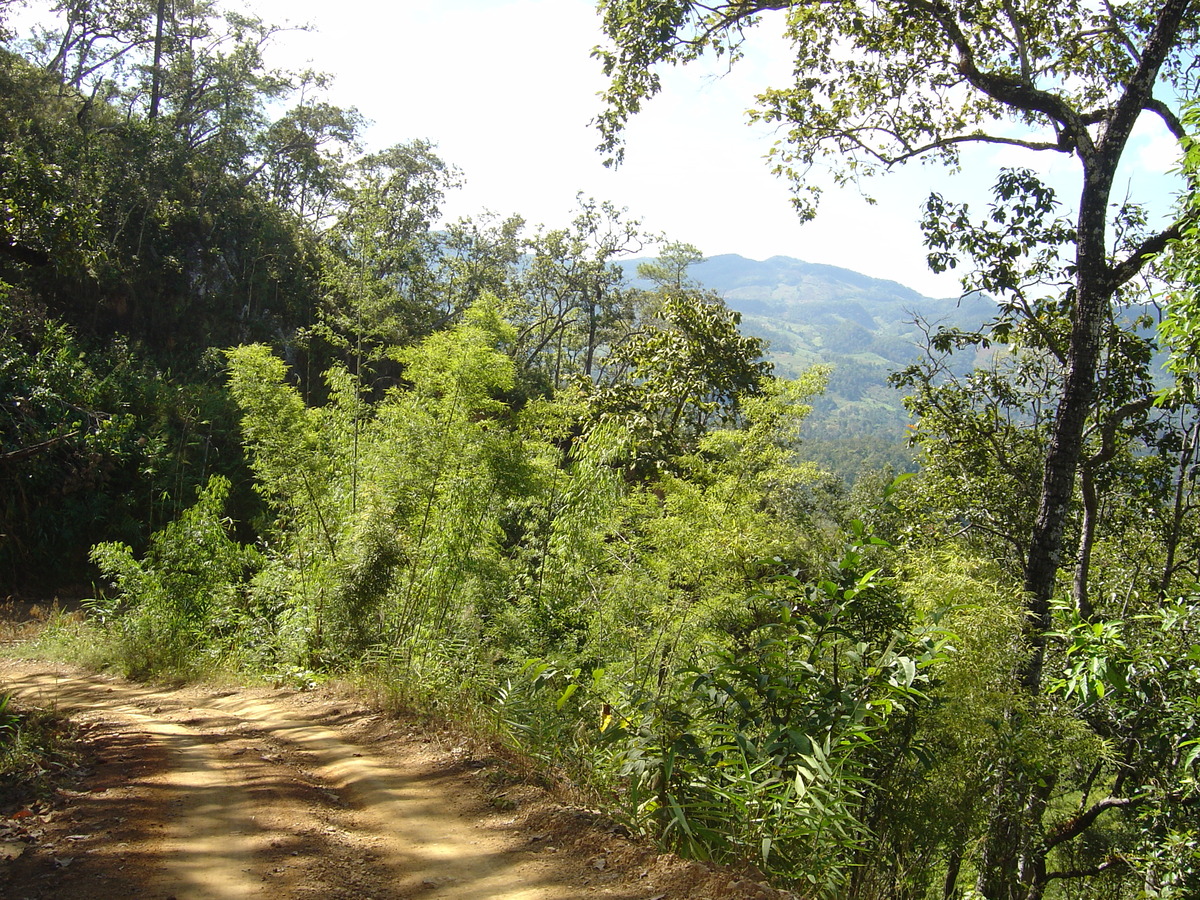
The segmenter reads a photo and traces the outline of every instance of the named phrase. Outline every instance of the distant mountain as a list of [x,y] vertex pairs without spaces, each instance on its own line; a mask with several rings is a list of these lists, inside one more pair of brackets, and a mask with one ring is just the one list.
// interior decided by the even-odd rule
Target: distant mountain
[[[721,295],[729,307],[742,313],[745,331],[771,340],[771,357],[784,375],[794,375],[815,362],[833,362],[835,357],[851,357],[860,362],[887,362],[902,366],[914,358],[921,335],[917,320],[975,328],[996,310],[992,301],[978,294],[960,298],[929,298],[897,282],[875,278],[836,266],[809,263],[780,255],[758,262],[732,253],[710,258],[690,268],[689,275],[703,286]],[[646,288],[650,283],[636,279],[637,259],[623,264],[633,283]]]
[[[898,470],[912,468],[912,457],[905,444],[908,420],[900,393],[887,384],[888,375],[919,358],[922,330],[917,321],[975,329],[995,312],[995,302],[979,294],[959,298],[930,298],[894,281],[874,278],[847,269],[778,256],[760,262],[731,254],[709,258],[688,271],[693,279],[722,296],[729,307],[742,313],[742,331],[766,339],[777,375],[791,377],[817,363],[833,367],[826,395],[816,404],[806,430],[808,455],[850,479],[860,470],[890,465]],[[635,279],[638,259],[623,263],[635,285],[650,286]]]
[[731,253],[708,259],[692,269],[693,276],[708,287],[721,293],[729,304],[748,313],[768,313],[796,306],[858,299],[870,303],[914,303],[925,299],[919,293],[896,282],[873,278],[854,271],[829,265],[808,263],[788,257],[776,256],[759,263]]

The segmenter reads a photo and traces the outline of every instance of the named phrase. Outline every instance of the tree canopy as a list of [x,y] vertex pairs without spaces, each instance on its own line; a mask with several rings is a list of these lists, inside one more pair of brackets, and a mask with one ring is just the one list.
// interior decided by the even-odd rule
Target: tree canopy
[[[1092,4],[899,0],[883,3],[754,0],[711,4],[679,0],[600,0],[598,5],[610,43],[595,50],[610,81],[598,121],[603,148],[620,160],[622,127],[662,85],[657,66],[689,63],[707,51],[738,59],[752,30],[768,15],[781,14],[793,53],[794,83],[760,93],[754,116],[783,125],[786,133],[776,149],[777,169],[792,178],[802,216],[812,216],[818,187],[805,182],[813,163],[827,162],[840,182],[854,181],[912,159],[933,155],[954,164],[966,143],[1002,144],[1074,157],[1081,173],[1075,221],[1060,251],[1051,255],[1057,274],[1047,282],[1070,303],[1071,329],[1064,345],[1064,382],[1044,463],[1038,514],[1026,541],[1025,584],[1031,596],[1032,638],[1036,646],[1045,632],[1084,428],[1094,391],[1102,327],[1115,294],[1181,231],[1179,222],[1114,253],[1109,215],[1114,179],[1136,123],[1144,114],[1158,119],[1180,140],[1184,135],[1177,99],[1194,93],[1196,72],[1192,63],[1197,16],[1189,0]],[[957,238],[936,219],[927,233],[935,267],[951,264],[940,252]],[[1005,252],[1021,258],[1044,251],[1042,235],[1016,236]],[[993,283],[999,293],[1019,291],[1024,285],[1010,277]],[[1040,653],[1026,675],[1032,684],[1040,680]]]
[[[595,50],[609,81],[597,125],[611,162],[621,161],[623,127],[662,86],[661,69],[713,53],[736,62],[767,17],[779,17],[792,55],[793,81],[758,94],[752,117],[781,125],[783,135],[773,152],[776,171],[789,177],[801,216],[814,216],[821,186],[807,181],[813,166],[825,163],[843,185],[924,157],[956,165],[969,144],[994,144],[1069,157],[1076,163],[1078,193],[1064,219],[1056,195],[1029,171],[998,172],[995,203],[984,222],[934,193],[923,222],[932,267],[943,270],[966,258],[976,265],[963,284],[988,288],[1002,304],[993,332],[970,339],[946,335],[936,346],[984,346],[1013,337],[1013,319],[1024,322],[1026,352],[1049,363],[1041,374],[1027,367],[1016,384],[1038,386],[1035,416],[1011,390],[1013,371],[993,374],[984,395],[1000,392],[999,406],[980,410],[985,435],[952,469],[1008,430],[994,415],[996,408],[1015,415],[1013,435],[1032,419],[1045,435],[1028,446],[993,447],[984,471],[1003,461],[1019,482],[1039,485],[1029,502],[1017,503],[1000,530],[1015,548],[1025,590],[1027,655],[1020,680],[1031,696],[1041,693],[1057,578],[1077,526],[1075,497],[1083,491],[1075,599],[1084,616],[1095,615],[1085,587],[1097,512],[1096,479],[1116,454],[1115,433],[1132,434],[1155,397],[1143,372],[1098,387],[1098,372],[1116,376],[1123,351],[1113,324],[1133,281],[1191,222],[1188,207],[1166,228],[1150,229],[1134,198],[1115,203],[1114,182],[1137,123],[1155,119],[1178,141],[1186,140],[1181,103],[1196,94],[1196,5],[1188,0],[1088,3],[928,0],[814,2],[810,0],[598,0],[608,42]],[[978,889],[988,897],[1041,896],[1048,881],[1044,843],[1037,844],[1045,801],[1031,780],[1043,777],[1012,769],[1001,780],[1017,813],[998,808],[983,849]],[[957,399],[943,389],[925,394],[924,423],[942,429],[942,447],[964,443],[962,398],[978,397],[982,381]],[[1085,449],[1099,435],[1108,435],[1094,451]]]

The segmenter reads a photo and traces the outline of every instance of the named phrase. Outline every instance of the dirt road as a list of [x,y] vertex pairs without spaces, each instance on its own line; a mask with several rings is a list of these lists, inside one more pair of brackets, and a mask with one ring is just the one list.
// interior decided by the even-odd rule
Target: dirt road
[[60,789],[53,801],[0,818],[0,895],[15,900],[141,898],[157,900],[226,900],[230,898],[430,898],[544,900],[597,897],[643,900],[780,897],[746,878],[659,854],[626,839],[609,819],[587,810],[563,806],[535,787],[515,781],[497,761],[335,696],[266,689],[166,689],[137,685],[48,663],[0,659],[0,689],[13,691],[25,704],[53,705],[72,714],[86,730],[92,758],[69,789]]

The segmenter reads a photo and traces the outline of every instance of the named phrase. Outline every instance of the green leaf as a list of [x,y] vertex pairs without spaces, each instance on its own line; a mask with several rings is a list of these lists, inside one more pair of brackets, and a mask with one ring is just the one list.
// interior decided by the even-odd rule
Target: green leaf
[[561,711],[563,707],[570,698],[576,691],[578,688],[578,683],[570,683],[556,701],[556,709]]

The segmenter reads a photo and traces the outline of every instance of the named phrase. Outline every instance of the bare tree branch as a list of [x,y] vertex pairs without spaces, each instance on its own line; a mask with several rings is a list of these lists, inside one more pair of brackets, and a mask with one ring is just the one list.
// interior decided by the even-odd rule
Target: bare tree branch
[[1094,823],[1101,814],[1109,809],[1126,808],[1134,805],[1137,799],[1130,797],[1107,797],[1079,815],[1057,825],[1049,831],[1044,842],[1047,849],[1052,848],[1079,835]]
[[78,430],[56,436],[38,443],[0,454],[0,463],[13,463],[33,456],[59,443],[79,435],[81,431]]
[[1062,142],[1035,141],[984,134],[962,135],[940,139],[895,157],[879,157],[888,167],[901,163],[935,150],[963,143],[983,143],[1013,146],[1036,151],[1052,150],[1062,152],[1070,152],[1070,147],[1064,147]]
[[1182,122],[1172,109],[1160,100],[1150,97],[1144,105],[1144,109],[1156,113],[1174,137],[1181,140],[1187,135]]

